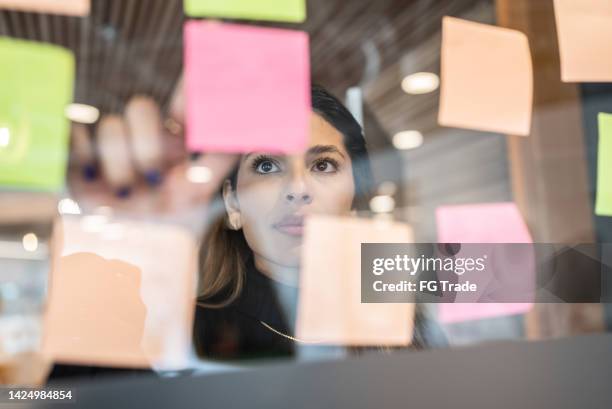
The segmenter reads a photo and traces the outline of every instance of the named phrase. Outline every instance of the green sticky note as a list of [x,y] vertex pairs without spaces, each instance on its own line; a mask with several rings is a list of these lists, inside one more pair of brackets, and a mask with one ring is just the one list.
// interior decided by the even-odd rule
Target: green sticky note
[[11,188],[48,191],[56,191],[64,186],[69,142],[69,122],[64,114],[65,107],[72,101],[74,82],[74,56],[70,51],[53,45],[0,37],[0,189]]
[[600,113],[598,117],[599,123],[598,160],[597,185],[595,213],[600,216],[612,216],[612,114]]
[[306,9],[305,0],[184,0],[184,7],[186,15],[194,17],[207,17],[274,21],[299,23],[304,21],[306,17]]

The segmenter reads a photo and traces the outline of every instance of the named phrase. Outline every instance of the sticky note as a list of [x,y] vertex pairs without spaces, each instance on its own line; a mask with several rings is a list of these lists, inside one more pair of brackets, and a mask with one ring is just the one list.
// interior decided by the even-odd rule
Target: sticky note
[[[438,238],[438,243],[533,243],[532,239],[527,227],[516,205],[510,202],[494,203],[442,206],[436,209],[436,215]],[[438,305],[439,321],[446,323],[450,323],[466,321],[525,313],[531,309],[533,303],[462,303],[450,304],[444,303]],[[517,273],[535,275],[532,261],[527,261],[529,268],[525,270],[517,271]]]
[[306,17],[306,7],[305,0],[184,0],[184,7],[186,15],[194,17],[207,17],[272,21],[300,23],[304,21]]
[[309,46],[307,33],[298,31],[208,22],[192,21],[185,24],[185,76],[187,145],[193,151],[236,152],[263,151],[285,153],[295,153],[304,150],[308,139],[311,113],[310,100]]
[[454,127],[525,136],[530,133],[533,96],[533,72],[530,51],[527,37],[519,31],[472,22],[450,17],[444,17],[442,38],[440,107],[438,120],[440,125]]
[[141,344],[147,310],[140,296],[141,271],[138,267],[118,260],[109,260],[92,253],[79,253],[62,257],[57,262],[51,280],[50,300],[45,319],[43,342],[43,353],[57,362],[119,367],[145,367],[149,366]]
[[180,227],[136,221],[107,219],[105,215],[90,215],[81,217],[63,217],[60,230],[64,234],[57,240],[63,243],[57,251],[55,264],[51,279],[50,306],[45,321],[44,351],[59,361],[67,363],[174,369],[183,367],[190,358],[196,273],[197,247],[195,239]]
[[607,51],[612,40],[612,3],[605,0],[554,0],[554,4],[561,64],[561,77],[564,82],[612,82],[612,55]]
[[597,187],[595,213],[600,216],[612,216],[612,114],[600,113],[598,117],[599,125],[598,155],[597,176]]
[[90,0],[0,0],[0,9],[4,8],[29,12],[33,12],[57,14],[76,16],[85,16],[89,14],[91,6]]
[[64,185],[69,142],[69,123],[64,114],[64,109],[71,101],[73,93],[74,75],[74,57],[72,53],[62,48],[50,45],[0,37],[0,140],[0,187],[21,188],[34,190],[57,191]]
[[361,243],[392,243],[413,242],[413,236],[411,228],[403,223],[383,222],[345,217],[313,216],[306,221],[302,254],[302,268],[300,276],[300,289],[296,335],[300,339],[310,342],[337,345],[407,345],[412,341],[414,304],[381,303],[375,304],[361,303]]

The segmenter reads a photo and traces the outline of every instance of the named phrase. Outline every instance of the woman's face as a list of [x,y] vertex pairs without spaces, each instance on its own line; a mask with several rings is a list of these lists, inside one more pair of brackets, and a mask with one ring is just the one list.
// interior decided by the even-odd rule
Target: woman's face
[[247,243],[254,253],[256,259],[286,267],[299,267],[304,222],[304,218],[313,214],[342,215],[350,212],[355,192],[351,159],[343,144],[343,135],[319,115],[312,112],[309,144],[305,153],[290,156],[260,152],[254,152],[244,155],[240,161],[235,192],[227,182],[224,188],[225,206],[231,221],[239,223],[243,230]]

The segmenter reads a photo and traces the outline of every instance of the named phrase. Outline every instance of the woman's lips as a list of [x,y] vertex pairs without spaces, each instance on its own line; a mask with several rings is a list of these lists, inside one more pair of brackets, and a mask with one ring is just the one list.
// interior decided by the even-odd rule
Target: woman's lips
[[282,233],[292,236],[303,236],[303,230],[304,220],[302,216],[287,216],[277,223],[273,227]]

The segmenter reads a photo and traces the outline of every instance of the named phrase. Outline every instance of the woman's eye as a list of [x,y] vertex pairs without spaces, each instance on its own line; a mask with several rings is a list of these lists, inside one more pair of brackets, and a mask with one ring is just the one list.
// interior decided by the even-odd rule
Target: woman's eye
[[337,171],[337,164],[332,161],[328,160],[320,160],[314,164],[313,169],[315,172],[329,173]]
[[278,166],[273,162],[269,160],[265,160],[256,165],[256,172],[265,174],[266,173],[272,173],[276,172],[280,170]]

